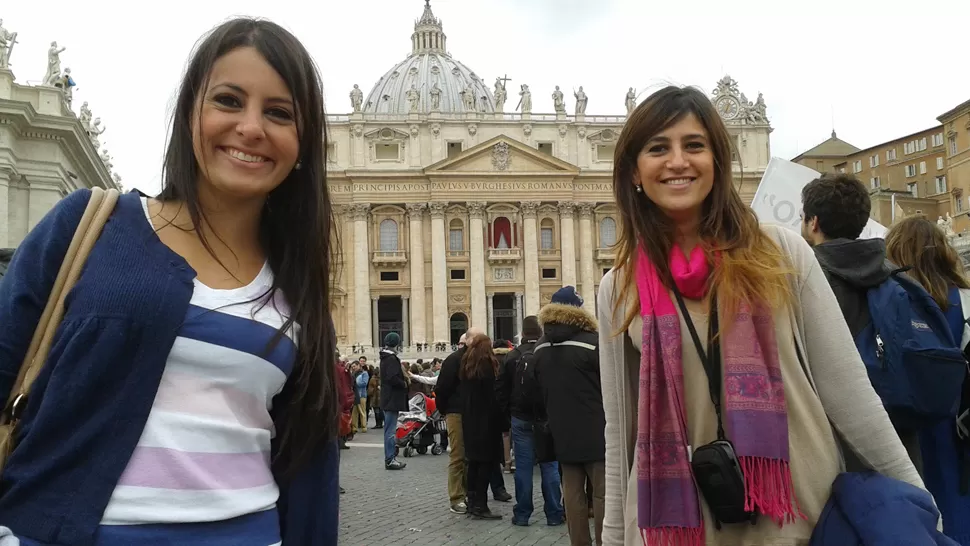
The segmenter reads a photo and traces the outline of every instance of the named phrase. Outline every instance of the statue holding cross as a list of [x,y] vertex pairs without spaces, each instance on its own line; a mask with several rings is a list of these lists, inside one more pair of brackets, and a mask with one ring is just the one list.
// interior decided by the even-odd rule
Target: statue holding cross
[[495,111],[501,114],[504,110],[504,105],[507,99],[507,93],[505,83],[511,80],[507,76],[497,77],[493,94],[495,103]]

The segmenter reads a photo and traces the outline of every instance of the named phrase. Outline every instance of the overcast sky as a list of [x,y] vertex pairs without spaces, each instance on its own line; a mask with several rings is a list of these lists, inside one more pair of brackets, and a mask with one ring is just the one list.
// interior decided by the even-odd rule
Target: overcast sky
[[[840,138],[864,148],[936,125],[936,117],[970,97],[966,24],[970,11],[969,0],[927,0],[890,3],[883,0],[696,0],[688,2],[645,0],[431,0],[435,15],[442,19],[450,53],[490,83],[501,73],[511,78],[510,89],[527,82],[534,93],[534,112],[553,112],[551,93],[556,84],[567,90],[582,84],[589,97],[588,114],[621,114],[627,87],[648,91],[667,83],[698,85],[710,93],[721,76],[729,73],[752,101],[762,91],[773,130],[771,155],[790,158],[828,138],[833,122]],[[174,95],[189,54],[201,34],[233,15],[262,16],[287,27],[306,44],[322,70],[329,114],[350,111],[348,92],[356,82],[366,93],[389,68],[409,55],[413,23],[422,13],[424,0],[315,1],[277,0],[122,2],[92,0],[87,2],[10,0],[0,3],[0,15],[7,29],[19,33],[10,66],[19,83],[37,83],[44,75],[48,45],[53,40],[68,48],[61,56],[63,67],[70,67],[77,85],[74,97],[75,110],[86,100],[108,130],[101,137],[125,186],[155,194],[160,187],[160,166]]]

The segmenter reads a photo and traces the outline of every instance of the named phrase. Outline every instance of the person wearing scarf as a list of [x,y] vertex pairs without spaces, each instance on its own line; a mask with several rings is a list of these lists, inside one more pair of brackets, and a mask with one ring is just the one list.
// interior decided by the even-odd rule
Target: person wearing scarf
[[[614,164],[614,192],[622,227],[615,267],[601,280],[598,302],[601,374],[606,424],[606,490],[603,544],[621,546],[806,546],[843,464],[835,432],[873,469],[889,477],[924,487],[871,385],[830,287],[810,248],[797,233],[773,226],[760,226],[752,210],[742,202],[732,178],[734,141],[710,100],[699,90],[672,86],[655,92],[631,113],[619,139]],[[693,323],[704,348],[712,307],[718,312],[722,425],[737,454],[744,476],[746,510],[759,513],[755,523],[716,525],[696,484],[690,461],[694,450],[717,439],[718,420],[708,391],[709,380],[687,325]],[[753,161],[767,143],[749,139],[747,149]],[[676,292],[685,299],[686,317],[676,300]]]

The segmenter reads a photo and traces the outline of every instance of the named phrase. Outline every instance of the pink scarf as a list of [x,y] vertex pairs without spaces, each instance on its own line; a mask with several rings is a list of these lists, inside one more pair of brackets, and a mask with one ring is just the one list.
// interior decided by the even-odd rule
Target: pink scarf
[[[640,373],[637,442],[637,479],[638,523],[645,545],[701,546],[705,543],[703,519],[689,461],[687,422],[685,407],[682,350],[695,351],[695,347],[682,345],[679,313],[657,272],[641,248],[638,257],[636,275],[643,325]],[[781,525],[803,516],[797,506],[789,466],[789,446],[786,405],[772,317],[768,306],[742,304],[734,317],[719,322],[730,327],[721,331],[722,374],[724,389],[722,405],[725,429],[738,454],[745,478],[747,511],[756,510]],[[704,251],[698,245],[691,253],[689,261],[680,248],[674,245],[670,258],[670,269],[677,287],[686,298],[701,299],[706,295],[710,270]]]

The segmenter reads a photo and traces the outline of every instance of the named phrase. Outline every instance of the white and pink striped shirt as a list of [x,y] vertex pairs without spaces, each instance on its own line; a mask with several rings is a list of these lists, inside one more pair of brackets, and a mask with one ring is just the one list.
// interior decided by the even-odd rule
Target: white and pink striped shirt
[[[297,347],[291,336],[283,337],[270,351],[270,342],[284,322],[288,309],[280,296],[269,302],[251,302],[266,293],[274,279],[268,263],[248,286],[231,290],[214,290],[196,281],[187,316],[171,349],[154,403],[141,437],[103,515],[100,533],[107,539],[114,531],[123,531],[130,541],[132,529],[115,529],[111,527],[143,525],[155,537],[171,525],[237,521],[226,528],[239,533],[239,519],[275,509],[279,491],[270,468],[271,440],[275,433],[270,413],[273,397],[279,393],[292,369]],[[278,521],[276,530],[248,528],[237,543],[267,545],[279,543]],[[253,525],[264,526],[275,517],[252,518]],[[233,537],[210,537],[210,544],[221,538],[231,541]],[[273,539],[252,541],[255,535]]]

